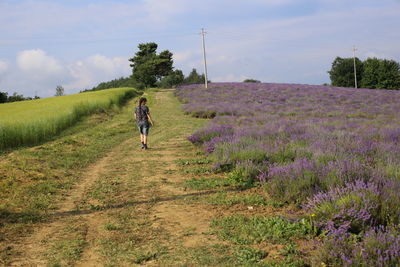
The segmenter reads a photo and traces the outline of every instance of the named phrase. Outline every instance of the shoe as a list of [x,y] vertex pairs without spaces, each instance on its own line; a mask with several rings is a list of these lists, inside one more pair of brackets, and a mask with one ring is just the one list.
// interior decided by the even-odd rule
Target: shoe
[[144,144],[144,149],[147,150],[148,148],[147,144]]
[[141,145],[141,149],[144,149],[145,147],[144,143],[142,141]]

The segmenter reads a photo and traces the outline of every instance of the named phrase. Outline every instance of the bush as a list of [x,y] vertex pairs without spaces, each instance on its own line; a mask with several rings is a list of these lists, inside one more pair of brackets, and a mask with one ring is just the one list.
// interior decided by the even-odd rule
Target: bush
[[348,234],[342,234],[338,235],[334,234],[327,237],[314,261],[315,261],[315,266],[321,266],[321,261],[327,266],[377,266],[382,267],[387,266],[391,267],[399,266],[400,262],[400,234],[398,230],[393,228],[388,228],[380,227],[378,228],[373,228],[362,234],[358,235]]
[[218,137],[225,136],[229,136],[233,135],[233,127],[225,125],[218,125],[208,128],[204,128],[198,131],[188,138],[188,140],[194,144],[195,144],[199,145],[212,140],[213,138]]
[[325,193],[321,192],[312,197],[304,207],[306,209],[315,215],[315,221],[329,232],[335,232],[339,231],[343,233],[349,232],[358,233],[367,229],[368,229],[370,225],[385,223],[378,220],[380,216],[380,204],[381,194],[377,185],[371,182],[367,183],[361,180],[345,185],[347,186],[333,188]]
[[303,159],[298,159],[291,163],[284,166],[272,166],[269,171],[266,184],[265,185],[265,189],[271,197],[278,201],[298,204],[298,205],[302,204],[305,200],[326,187],[326,186],[321,178],[320,171],[314,161],[305,158]]
[[246,187],[250,187],[254,184],[254,180],[253,177],[255,176],[254,171],[254,169],[251,169],[244,165],[237,165],[235,169],[231,172],[230,172],[228,177],[231,182],[232,186]]
[[261,81],[254,79],[246,79],[242,82],[247,83],[261,83]]
[[158,87],[163,88],[170,88],[175,87],[180,84],[182,84],[184,80],[184,76],[181,70],[176,70],[172,71],[166,76],[161,79],[157,84]]
[[400,225],[400,205],[399,207],[400,199],[400,181],[394,181],[390,180],[385,182],[381,190],[381,198],[379,214],[376,220],[382,222],[386,225]]

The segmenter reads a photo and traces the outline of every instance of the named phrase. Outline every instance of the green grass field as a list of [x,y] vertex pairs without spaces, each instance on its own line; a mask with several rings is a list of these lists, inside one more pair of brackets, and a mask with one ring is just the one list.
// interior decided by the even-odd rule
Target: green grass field
[[2,104],[0,106],[0,150],[24,145],[35,144],[54,136],[79,121],[83,116],[88,115],[96,111],[119,107],[128,99],[140,93],[132,88],[118,88],[93,92],[87,92],[78,94],[27,101]]

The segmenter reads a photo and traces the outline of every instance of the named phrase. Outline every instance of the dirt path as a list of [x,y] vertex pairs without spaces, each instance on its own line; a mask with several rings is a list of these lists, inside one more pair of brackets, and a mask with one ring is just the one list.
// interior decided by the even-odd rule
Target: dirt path
[[[59,208],[48,214],[53,220],[49,223],[43,225],[35,230],[32,235],[21,242],[18,247],[20,257],[16,258],[11,265],[14,266],[47,266],[47,261],[44,256],[46,253],[46,247],[44,241],[59,234],[61,231],[69,221],[68,215],[79,214],[79,204],[82,200],[86,191],[98,180],[100,175],[107,169],[108,165],[107,163],[119,152],[119,148],[117,148],[95,164],[89,167],[82,180],[70,191],[68,196],[59,204]],[[85,220],[87,227],[89,230],[87,237],[89,240],[93,236],[92,231],[94,230],[101,220],[101,213],[93,214],[82,215],[80,219]],[[122,144],[122,146],[130,142],[130,139]],[[96,262],[94,258],[92,262]],[[91,265],[95,267],[99,265]]]
[[156,259],[160,255],[173,254],[177,249],[213,244],[215,238],[207,234],[211,218],[215,215],[214,211],[199,209],[190,204],[185,204],[183,200],[196,193],[180,185],[187,178],[178,171],[177,160],[193,155],[193,148],[185,138],[202,124],[202,120],[186,120],[170,90],[162,90],[151,96],[150,109],[157,126],[151,129],[148,151],[140,150],[136,135],[117,147],[105,157],[87,169],[81,180],[69,193],[68,197],[59,204],[59,208],[49,215],[50,221],[40,226],[17,246],[19,252],[11,266],[130,266],[137,264],[160,266]]

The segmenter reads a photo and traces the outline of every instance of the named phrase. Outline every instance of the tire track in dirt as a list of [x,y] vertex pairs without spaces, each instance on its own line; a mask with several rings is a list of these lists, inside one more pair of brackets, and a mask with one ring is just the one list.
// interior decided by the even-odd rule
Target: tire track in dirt
[[[182,241],[184,246],[192,246],[208,244],[215,239],[211,236],[206,234],[209,229],[209,224],[211,220],[215,215],[214,211],[196,208],[192,205],[183,204],[179,199],[174,201],[157,203],[152,209],[154,216],[160,220],[158,223],[162,224],[167,231],[177,239]],[[165,174],[165,170],[178,170],[176,163],[177,159],[182,159],[182,155],[188,151],[188,141],[185,136],[176,136],[160,143],[157,153],[162,156],[159,160],[161,166],[163,162],[168,162],[168,168],[164,168],[162,173],[157,174],[164,177],[168,180],[169,184],[161,184],[158,189],[162,195],[171,196],[180,196],[198,191],[189,191],[185,188],[176,186],[178,184],[182,184],[188,177],[174,172],[173,174]],[[165,102],[166,94],[157,94],[158,102]],[[181,133],[182,129],[177,129],[176,132]],[[156,179],[157,175],[151,178]]]
[[[192,150],[191,146],[184,135],[179,134],[182,130],[180,125],[169,125],[165,123],[158,128],[154,128],[154,133],[150,135],[150,149],[147,151],[143,151],[133,142],[126,144],[124,157],[120,159],[119,164],[125,164],[127,167],[125,171],[127,173],[138,172],[129,164],[135,162],[140,162],[140,174],[142,177],[136,180],[134,191],[136,195],[134,199],[130,199],[127,201],[146,202],[150,202],[154,200],[153,204],[138,203],[137,206],[143,206],[143,209],[147,209],[147,216],[153,220],[152,228],[157,229],[161,229],[174,240],[170,245],[170,253],[174,253],[174,248],[182,244],[185,246],[194,246],[209,243],[212,237],[203,233],[208,231],[209,222],[214,213],[210,211],[196,209],[191,206],[183,205],[180,199],[174,199],[194,192],[187,191],[184,187],[176,186],[188,178],[177,173],[178,169],[176,162],[178,159],[182,159],[183,154]],[[96,253],[94,242],[90,242],[91,244],[83,253],[82,260],[75,266],[96,266],[91,264],[92,258],[89,256]],[[163,103],[164,109],[173,108],[177,108],[168,104],[169,97],[165,91],[156,94],[156,103]],[[160,112],[154,117],[161,121],[175,121],[181,118],[167,118]],[[154,261],[150,261],[145,264],[151,266],[160,266]],[[163,199],[171,199],[166,201],[159,201]],[[125,209],[122,204],[121,209]]]
[[[44,256],[46,252],[46,249],[44,241],[57,235],[68,221],[68,216],[57,216],[61,214],[74,214],[74,212],[79,211],[78,206],[82,200],[86,191],[97,181],[100,176],[107,168],[111,161],[119,152],[121,147],[123,147],[132,140],[127,140],[120,145],[97,162],[88,168],[86,173],[82,175],[82,180],[70,191],[68,196],[59,204],[59,208],[47,214],[53,220],[49,223],[45,223],[35,229],[33,233],[15,246],[17,249],[17,257],[12,261],[11,266],[47,266],[47,262]],[[81,219],[85,221],[85,225],[88,230],[86,237],[87,241],[91,243],[96,237],[95,229],[102,223],[99,219],[101,212],[98,213],[94,214],[80,215]],[[91,255],[89,260],[99,263],[102,262]],[[93,266],[100,266],[98,265],[90,265]]]

